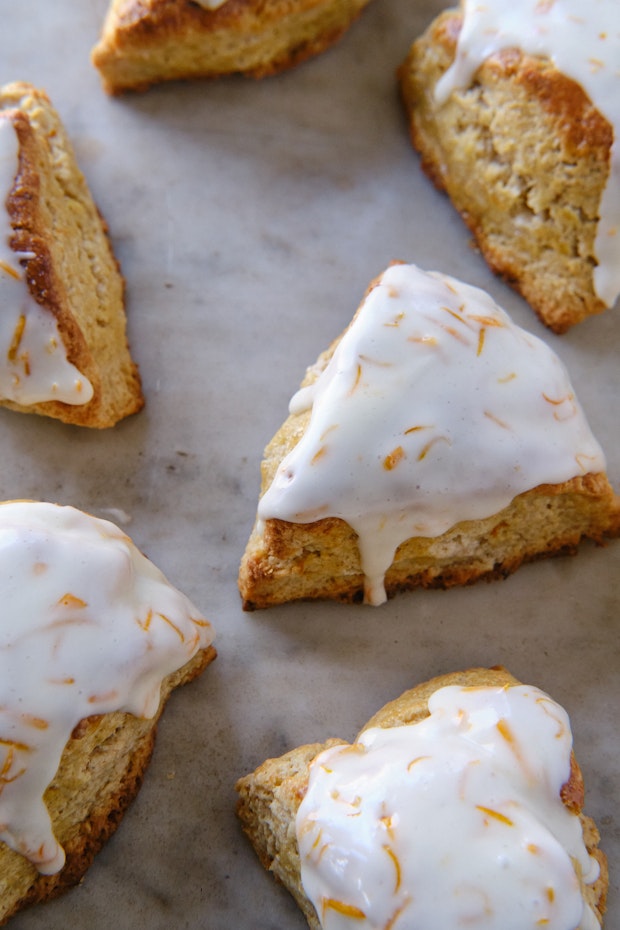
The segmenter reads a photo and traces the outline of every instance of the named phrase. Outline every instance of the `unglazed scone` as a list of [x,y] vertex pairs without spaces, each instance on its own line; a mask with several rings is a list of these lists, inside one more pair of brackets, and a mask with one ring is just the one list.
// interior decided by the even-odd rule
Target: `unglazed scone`
[[262,492],[256,521],[240,566],[239,586],[246,610],[298,599],[325,598],[378,604],[400,589],[468,584],[482,577],[505,576],[527,560],[574,549],[583,536],[601,541],[620,532],[620,502],[606,478],[604,456],[589,428],[562,363],[543,342],[515,325],[486,293],[442,274],[424,272],[413,265],[393,264],[373,283],[348,329],[308,371],[303,386],[290,402],[290,415],[266,449],[262,466]]
[[153,748],[157,721],[172,689],[195,678],[215,656],[212,626],[115,525],[74,509],[41,502],[17,501],[0,503],[0,589],[4,606],[0,623],[0,924],[25,906],[54,897],[78,882],[107,838],[116,830],[125,810],[138,791]]
[[598,0],[585,8],[581,0],[541,3],[536,0],[496,0],[491,5],[462,0],[460,8],[444,11],[413,45],[400,71],[400,83],[414,147],[421,153],[422,165],[439,188],[445,189],[473,234],[488,263],[521,293],[545,324],[558,333],[614,304],[620,292],[620,150],[618,139],[620,120],[620,5],[614,0]]
[[368,722],[352,745],[339,740],[300,747],[279,758],[269,760],[237,783],[239,817],[262,863],[294,896],[313,930],[413,930],[418,928],[511,930],[545,926],[546,930],[598,930],[602,922],[608,881],[605,856],[598,848],[599,834],[592,820],[583,814],[584,783],[572,750],[572,737],[567,713],[542,690],[521,684],[503,669],[474,669],[442,676],[410,690],[381,710]]
[[0,404],[15,410],[45,415],[76,425],[99,428],[110,427],[123,418],[140,410],[144,403],[138,370],[131,357],[127,343],[123,280],[102,219],[97,210],[62,123],[46,94],[26,83],[13,83],[0,88],[0,189],[4,206],[0,212],[0,303],[3,309],[0,330]]
[[144,90],[154,83],[170,80],[210,77],[239,73],[258,78],[281,72],[323,51],[338,40],[367,5],[370,0],[195,0],[112,0],[104,25],[101,39],[92,51],[92,62],[100,72],[105,90],[113,94],[129,90]]

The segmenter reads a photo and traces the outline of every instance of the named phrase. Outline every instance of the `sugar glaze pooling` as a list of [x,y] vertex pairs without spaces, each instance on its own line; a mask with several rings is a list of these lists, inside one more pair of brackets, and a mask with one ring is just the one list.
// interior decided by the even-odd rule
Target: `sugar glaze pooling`
[[296,820],[303,888],[316,910],[324,930],[406,930],[435,927],[448,930],[466,926],[474,930],[599,930],[598,919],[582,897],[577,869],[586,885],[595,882],[600,872],[597,860],[589,856],[583,840],[581,820],[563,804],[559,792],[569,777],[572,739],[567,713],[545,693],[530,686],[463,688],[451,685],[434,692],[429,702],[430,717],[414,725],[366,730],[354,745],[337,746],[321,753],[311,765],[308,791],[300,805]]
[[[65,349],[54,315],[40,306],[29,293],[20,259],[28,256],[12,251],[10,244],[12,231],[7,210],[0,211],[0,352],[3,362],[0,366],[0,394],[3,398],[25,406],[53,400],[72,405],[81,405],[89,402],[94,394],[92,384],[67,358]],[[13,186],[18,169],[19,143],[15,129],[10,119],[2,118],[0,122],[0,189],[4,203]]]
[[272,518],[306,524],[324,517],[340,517],[356,531],[365,579],[365,601],[377,605],[385,600],[384,576],[400,543],[413,536],[437,537],[462,520],[485,518],[501,511],[516,495],[545,483],[560,483],[576,476],[605,471],[605,459],[588,426],[561,361],[541,340],[517,327],[486,293],[442,274],[424,272],[413,265],[396,264],[387,269],[366,298],[328,364],[313,383],[301,389],[290,402],[291,414],[311,409],[311,420],[298,444],[283,461],[258,506],[259,521]]
[[445,102],[453,91],[469,86],[479,66],[489,57],[505,48],[518,48],[529,54],[549,58],[557,69],[581,85],[592,103],[611,125],[614,137],[610,158],[610,169],[607,184],[601,198],[599,219],[594,249],[598,264],[594,271],[594,286],[598,297],[610,307],[620,294],[620,120],[620,3],[616,0],[528,0],[493,0],[489,2],[462,0],[464,16],[454,62],[438,82],[435,93],[439,102]]
[[65,862],[64,851],[55,838],[43,796],[58,767],[63,750],[75,726],[87,716],[121,711],[148,718],[157,712],[162,681],[213,641],[213,629],[186,597],[170,585],[164,576],[115,525],[72,508],[34,502],[13,502],[0,504],[0,587],[3,605],[0,621],[0,840],[30,860],[42,874],[55,874]]

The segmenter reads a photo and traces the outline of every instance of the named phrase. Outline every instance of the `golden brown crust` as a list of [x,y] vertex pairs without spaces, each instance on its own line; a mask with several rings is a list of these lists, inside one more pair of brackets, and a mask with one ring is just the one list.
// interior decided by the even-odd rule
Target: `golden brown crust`
[[119,825],[125,811],[140,789],[155,741],[157,722],[171,693],[175,688],[196,678],[216,656],[215,648],[210,646],[200,652],[181,669],[166,678],[162,686],[162,698],[158,712],[153,719],[145,720],[121,712],[88,718],[76,728],[64,752],[57,772],[44,797],[49,810],[55,834],[66,852],[66,864],[60,872],[51,876],[40,875],[27,860],[0,842],[0,926],[21,909],[60,895],[79,882],[97,853]]
[[93,384],[94,396],[87,404],[74,405],[53,401],[24,405],[6,400],[0,402],[11,409],[50,416],[72,424],[100,428],[112,426],[122,418],[140,410],[144,404],[138,370],[130,355],[125,331],[124,282],[112,250],[105,225],[94,204],[85,180],[76,163],[72,148],[59,118],[45,93],[25,83],[13,83],[0,89],[0,119],[11,120],[19,139],[19,168],[7,201],[7,207],[13,231],[11,248],[32,254],[22,262],[28,289],[38,304],[55,317],[69,360]]
[[[413,537],[399,546],[384,581],[388,598],[399,592],[419,588],[443,588],[506,577],[525,563],[553,555],[575,553],[581,540],[589,539],[599,544],[620,535],[620,498],[614,493],[605,474],[587,474],[556,485],[542,485],[517,496],[505,509],[484,519],[459,522],[437,538]],[[274,519],[256,521],[241,561],[238,582],[244,610],[254,610],[302,599],[328,599],[355,603],[363,600],[364,580],[356,533],[340,518],[329,517],[310,524],[296,524]],[[261,495],[271,484],[281,461],[298,443],[309,423],[310,411],[290,415],[266,447],[261,467]],[[328,363],[339,341],[335,340],[308,371],[302,385],[308,385],[317,379]]]
[[433,91],[438,80],[452,62],[462,19],[459,11],[447,10],[435,20],[424,35],[414,43],[398,74],[413,145],[421,154],[423,168],[439,188],[445,190],[473,234],[488,264],[522,294],[545,324],[558,333],[606,307],[594,292],[593,273],[596,262],[594,247],[600,198],[608,177],[613,131],[609,124],[593,106],[580,86],[544,60],[510,49],[488,59],[477,72],[470,87],[456,91],[442,107],[436,104]]
[[[314,908],[303,891],[300,873],[301,869],[295,829],[295,816],[307,789],[310,763],[321,751],[345,741],[333,739],[325,743],[302,746],[278,758],[267,760],[253,772],[238,780],[236,787],[239,796],[237,811],[243,827],[265,868],[269,869],[293,896],[304,913],[312,930],[322,930]],[[428,716],[428,700],[437,689],[451,685],[470,687],[505,686],[519,685],[519,681],[502,667],[472,669],[438,676],[409,690],[377,712],[363,727],[357,738],[369,727],[390,727],[416,723]],[[573,799],[568,806],[581,817],[585,844],[590,854],[596,858],[602,868],[596,883],[583,888],[584,897],[602,922],[605,906],[608,878],[606,858],[598,847],[599,835],[594,822],[582,813],[583,795],[581,773],[573,754],[569,781],[562,790],[562,796]]]
[[278,73],[322,52],[337,41],[350,26],[370,0],[229,0],[215,10],[209,10],[190,0],[112,0],[104,25],[101,39],[92,51],[92,62],[99,69],[106,92],[115,94],[130,90],[143,90],[160,81],[218,77],[225,74],[240,73],[259,78]]

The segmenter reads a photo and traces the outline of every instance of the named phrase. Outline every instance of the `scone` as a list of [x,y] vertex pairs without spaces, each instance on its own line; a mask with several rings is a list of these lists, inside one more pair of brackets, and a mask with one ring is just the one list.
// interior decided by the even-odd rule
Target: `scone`
[[92,51],[92,62],[99,71],[106,91],[113,94],[131,90],[143,90],[160,81],[196,78],[209,78],[238,73],[258,78],[278,73],[322,52],[338,40],[367,5],[370,0],[194,0],[112,0],[104,25],[101,39]]
[[172,689],[196,677],[215,656],[212,626],[115,525],[73,509],[40,502],[19,501],[0,504],[0,587],[3,603],[0,637],[0,924],[25,906],[54,897],[79,881],[102,845],[117,828],[125,809],[139,790],[153,747],[157,720]]
[[239,586],[246,610],[298,599],[324,598],[380,604],[398,590],[468,584],[482,577],[503,577],[527,560],[574,549],[583,536],[599,541],[619,534],[620,504],[606,477],[604,456],[589,428],[563,365],[544,342],[516,326],[486,293],[442,274],[424,272],[413,265],[393,264],[372,285],[348,329],[308,371],[303,386],[290,402],[290,414],[265,451],[257,518],[240,566]]
[[412,930],[416,928],[511,930],[543,926],[549,930],[594,930],[602,923],[608,879],[605,856],[598,848],[599,834],[592,820],[583,814],[583,780],[572,750],[572,737],[567,713],[540,689],[521,684],[503,669],[476,669],[445,675],[410,690],[375,714],[351,745],[338,740],[305,746],[266,762],[237,783],[239,817],[261,861],[296,899],[313,930]]
[[51,416],[71,424],[98,428],[111,427],[123,418],[140,410],[144,403],[138,370],[131,357],[127,343],[123,280],[106,231],[60,119],[45,93],[25,83],[13,83],[0,88],[0,186],[4,207],[0,213],[0,299],[3,309],[0,331],[0,404],[15,410]]
[[557,333],[614,304],[620,292],[620,70],[620,6],[616,0],[604,0],[588,5],[586,15],[579,16],[581,4],[510,0],[485,4],[462,0],[460,8],[444,11],[413,45],[400,71],[400,84],[414,147],[421,153],[422,165],[438,187],[445,190],[470,229],[487,262],[523,295],[544,323]]

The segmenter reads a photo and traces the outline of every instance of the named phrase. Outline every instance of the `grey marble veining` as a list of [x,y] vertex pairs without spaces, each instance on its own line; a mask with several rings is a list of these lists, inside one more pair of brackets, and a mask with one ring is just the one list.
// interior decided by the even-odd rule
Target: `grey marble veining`
[[411,42],[444,4],[438,0],[376,0],[338,47],[292,72],[260,82],[241,79],[163,86],[142,95],[107,99],[88,60],[107,6],[106,0],[0,0],[0,82],[23,78],[46,89],[60,112],[113,240],[127,282],[129,329],[133,352],[141,368],[147,401],[145,412],[104,433],[81,431],[52,421],[0,411],[1,497],[30,497],[65,502],[113,520],[121,515],[132,538],[213,621],[220,656],[201,679],[173,696],[161,724],[156,752],[140,796],[79,887],[54,903],[22,913],[10,923],[14,930],[207,928],[211,930],[301,930],[306,924],[286,893],[263,871],[236,823],[234,781],[265,759],[301,743],[334,735],[349,738],[379,706],[423,678],[467,665],[504,663],[515,675],[550,692],[569,711],[588,791],[587,809],[599,822],[612,873],[607,928],[620,929],[617,710],[620,695],[618,625],[620,546],[584,547],[579,556],[528,566],[506,581],[462,590],[405,594],[379,609],[305,604],[249,615],[242,613],[235,574],[255,513],[261,450],[281,421],[306,366],[346,326],[370,279],[397,257],[444,271],[488,289],[518,322],[545,338],[565,361],[594,431],[606,449],[611,481],[620,486],[620,441],[615,406],[618,396],[618,311],[590,321],[561,338],[544,331],[527,306],[488,271],[448,202],[426,180],[410,147],[394,75]]

